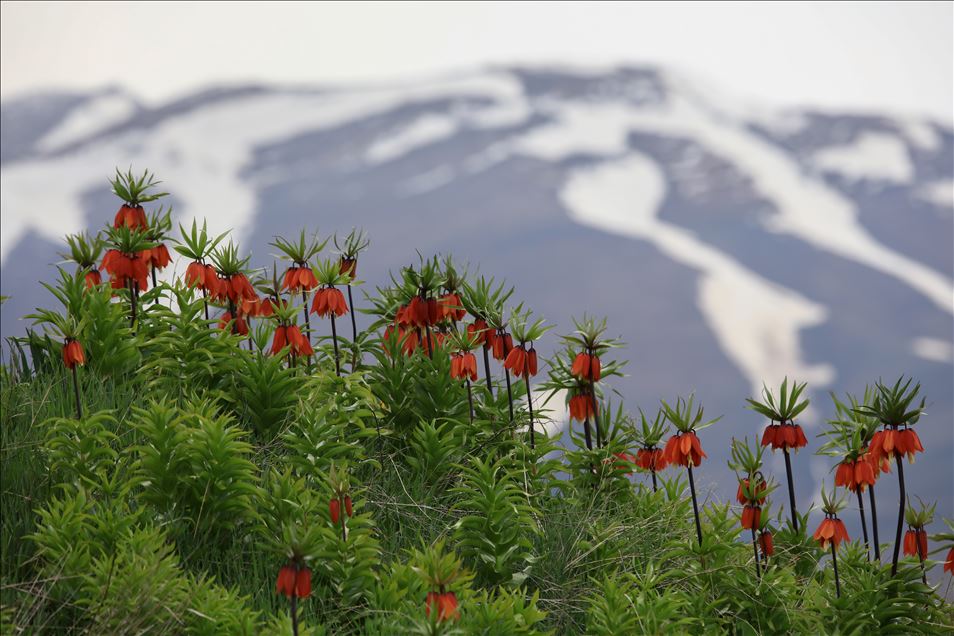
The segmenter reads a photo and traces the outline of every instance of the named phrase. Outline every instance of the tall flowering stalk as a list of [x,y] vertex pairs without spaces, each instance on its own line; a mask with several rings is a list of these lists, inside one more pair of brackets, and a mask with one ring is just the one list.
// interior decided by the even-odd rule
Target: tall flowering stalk
[[309,357],[315,354],[309,340],[302,333],[295,321],[298,313],[297,307],[286,301],[281,300],[271,305],[272,317],[277,323],[274,331],[272,345],[270,351],[272,355],[289,355],[289,367],[296,367],[296,360],[301,357]]
[[130,169],[124,174],[117,169],[115,178],[110,181],[113,193],[123,201],[115,216],[111,230],[108,230],[111,247],[104,258],[101,268],[107,270],[111,275],[113,289],[128,288],[131,298],[131,325],[135,326],[137,297],[148,288],[147,279],[151,254],[149,250],[156,247],[149,234],[149,224],[142,204],[155,201],[169,194],[165,192],[151,192],[160,182],[147,170],[137,178]]
[[704,421],[704,408],[700,405],[694,409],[694,396],[690,395],[689,399],[678,398],[674,405],[670,406],[667,402],[662,401],[662,409],[668,421],[672,423],[677,432],[667,442],[664,452],[665,461],[670,465],[686,466],[689,480],[695,523],[699,545],[702,545],[702,532],[693,473],[693,467],[698,467],[706,456],[698,439],[697,432],[717,422],[720,418]]
[[335,286],[345,284],[351,279],[345,274],[341,273],[337,262],[328,259],[320,263],[312,270],[319,286],[314,296],[311,309],[319,318],[330,317],[336,375],[341,376],[340,355],[336,322],[336,317],[340,317],[348,313],[349,309],[342,292]]
[[311,571],[302,556],[295,554],[280,570],[276,582],[276,593],[286,596],[290,602],[290,616],[292,624],[292,633],[297,636],[299,632],[297,600],[309,597],[311,593]]
[[270,244],[281,252],[281,259],[292,262],[284,273],[281,286],[281,290],[292,295],[301,294],[306,337],[311,341],[311,332],[308,303],[308,295],[318,284],[311,266],[312,260],[322,251],[329,239],[320,242],[317,233],[307,240],[305,231],[301,230],[298,240],[294,242],[277,236]]
[[601,359],[610,349],[622,346],[620,340],[603,337],[607,327],[606,318],[597,322],[594,318],[584,315],[581,321],[573,320],[575,329],[571,335],[563,337],[563,341],[571,350],[575,350],[575,355],[569,372],[580,384],[588,389],[588,394],[594,402],[593,409],[594,425],[597,447],[604,446],[603,431],[599,417],[600,409],[599,399],[601,379],[608,375],[617,374],[623,363],[606,363]]
[[871,404],[858,407],[859,414],[876,418],[885,427],[873,434],[870,444],[870,452],[875,465],[880,466],[883,460],[895,460],[898,471],[899,493],[899,509],[895,543],[892,560],[892,575],[896,574],[899,555],[901,546],[904,515],[907,503],[902,458],[907,455],[909,462],[913,463],[915,454],[924,450],[917,433],[912,427],[918,422],[924,410],[925,400],[916,405],[916,399],[920,390],[920,383],[911,388],[912,378],[905,382],[902,376],[891,388],[878,381],[876,391]]
[[[370,241],[365,236],[364,231],[353,228],[340,245],[336,234],[334,238],[334,244],[339,253],[339,273],[348,277],[347,287],[348,303],[352,309],[351,320],[353,335],[352,342],[357,343],[358,339],[352,291],[352,285],[357,283],[357,266],[360,253],[370,245]],[[357,360],[356,358],[352,360],[352,371],[356,370]]]
[[837,562],[837,548],[842,541],[849,541],[850,539],[843,521],[839,519],[838,513],[844,506],[843,498],[828,497],[823,484],[821,491],[823,504],[822,508],[825,516],[813,536],[823,550],[830,547],[836,587],[836,595],[840,598],[840,583]]
[[552,327],[545,327],[542,319],[531,322],[530,311],[522,312],[517,309],[510,320],[512,333],[518,344],[511,349],[504,362],[505,371],[512,371],[515,377],[524,379],[526,388],[529,419],[530,447],[535,449],[535,429],[533,407],[533,398],[530,383],[530,378],[538,374],[538,356],[533,344],[534,340],[538,340]]
[[140,256],[147,262],[150,268],[153,288],[157,285],[156,273],[166,268],[171,262],[171,256],[165,243],[171,239],[169,235],[172,227],[171,218],[173,208],[166,209],[162,206],[148,215],[148,227],[145,231],[146,237],[154,245]]
[[77,264],[78,270],[83,274],[85,286],[90,289],[102,284],[102,278],[98,266],[106,243],[99,235],[91,236],[84,232],[76,234],[67,235],[66,239],[69,249],[69,253],[61,253],[62,257]]
[[668,465],[663,448],[660,448],[660,444],[668,429],[668,421],[664,412],[660,408],[651,423],[644,413],[640,409],[640,427],[636,429],[636,441],[640,447],[637,451],[635,464],[640,468],[650,473],[654,492],[658,490],[656,473],[664,469]]
[[936,503],[929,507],[919,500],[920,505],[917,509],[912,505],[908,505],[905,516],[908,528],[904,538],[904,556],[916,556],[919,561],[922,573],[922,582],[927,585],[925,566],[924,562],[928,554],[928,538],[926,527],[932,522],[936,508]]
[[71,372],[73,386],[77,419],[82,419],[83,414],[82,403],[77,367],[85,365],[86,356],[82,341],[89,320],[84,311],[84,297],[87,292],[85,272],[82,268],[71,274],[62,268],[58,268],[60,279],[59,284],[55,287],[45,283],[40,283],[57,298],[64,307],[64,314],[46,309],[37,309],[36,313],[25,316],[32,319],[35,324],[41,324],[58,339],[62,341],[61,357],[65,368]]
[[510,369],[506,365],[506,361],[513,348],[513,336],[509,331],[509,322],[504,318],[505,312],[503,306],[494,306],[485,309],[485,313],[488,330],[486,338],[490,343],[491,356],[502,364],[504,370],[505,384],[507,391],[509,415],[509,420],[512,425],[514,420],[513,398]]
[[[863,492],[867,489],[873,489],[880,472],[879,466],[871,460],[868,443],[877,425],[877,421],[857,415],[855,410],[859,405],[858,399],[848,394],[846,403],[831,395],[836,409],[836,419],[829,421],[829,428],[822,434],[829,440],[819,449],[818,454],[832,456],[839,460],[835,468],[835,485],[846,489],[857,497],[862,529],[862,534],[869,561],[871,557],[868,529],[865,512]],[[877,537],[877,521],[874,507],[872,507],[872,529],[874,533],[875,557],[880,561],[880,553]],[[866,400],[871,393],[866,389]]]
[[738,480],[736,500],[743,507],[740,519],[742,528],[750,530],[757,576],[761,577],[759,549],[760,541],[755,532],[762,532],[764,518],[768,517],[766,498],[775,487],[766,481],[762,472],[762,458],[765,448],[757,444],[753,448],[749,447],[747,439],[742,441],[732,439],[731,458],[728,463],[729,468],[735,472]]
[[477,361],[473,350],[479,346],[479,338],[468,330],[451,331],[447,341],[451,352],[450,374],[451,378],[464,381],[467,390],[470,420],[473,424],[475,414],[474,407],[472,382],[477,381]]
[[781,449],[784,456],[788,489],[792,528],[798,533],[798,517],[794,483],[791,462],[790,449],[795,451],[807,445],[807,440],[800,425],[793,420],[809,406],[809,400],[799,400],[807,384],[792,382],[791,391],[786,377],[780,387],[778,401],[768,388],[763,386],[763,402],[748,398],[749,408],[768,418],[770,422],[764,431],[761,442],[762,446],[771,446],[773,451]]
[[200,230],[194,219],[188,233],[183,226],[179,225],[181,239],[173,248],[176,252],[190,260],[185,272],[185,282],[187,286],[193,287],[202,290],[205,319],[210,321],[208,306],[208,294],[217,292],[219,284],[215,268],[206,261],[222,240],[227,236],[228,231],[213,237],[208,234],[207,224],[204,220]]
[[438,624],[460,621],[460,610],[456,591],[462,580],[466,578],[458,558],[452,553],[445,552],[443,540],[439,540],[431,547],[416,556],[418,562],[413,568],[422,579],[428,590],[424,600],[424,612],[431,625],[431,633],[438,633]]
[[137,320],[138,298],[140,293],[148,289],[148,263],[141,255],[153,246],[144,232],[124,225],[117,228],[106,228],[107,239],[106,244],[109,248],[106,252],[100,267],[110,275],[110,282],[113,290],[123,290],[129,295],[130,311],[130,326],[134,328]]
[[258,296],[248,277],[247,268],[249,257],[241,258],[238,253],[238,247],[231,242],[216,249],[210,257],[216,272],[217,278],[216,288],[212,298],[225,306],[225,312],[222,317],[223,324],[229,326],[232,333],[240,333],[244,330],[243,336],[248,334],[247,326],[243,330],[244,322],[240,309],[245,302],[258,300]]
[[489,325],[487,319],[487,314],[495,308],[502,309],[514,292],[514,287],[507,288],[504,282],[497,284],[493,278],[488,279],[482,276],[472,284],[463,280],[460,289],[460,297],[462,306],[475,320],[466,328],[474,335],[479,336],[479,342],[482,346],[485,379],[489,395],[493,397],[493,385],[490,367],[490,353],[496,341],[496,334]]

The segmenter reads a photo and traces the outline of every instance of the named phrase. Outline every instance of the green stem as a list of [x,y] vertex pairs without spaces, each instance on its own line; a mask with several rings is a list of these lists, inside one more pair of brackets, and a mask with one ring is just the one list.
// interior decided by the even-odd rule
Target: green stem
[[687,467],[692,500],[695,523],[699,545],[702,546],[702,534],[698,508],[696,492],[691,462]]
[[895,451],[896,464],[898,469],[899,491],[899,512],[897,525],[896,538],[892,561],[892,576],[896,575],[902,538],[902,534],[906,501],[906,494],[903,467],[903,462],[900,454]]
[[790,503],[792,525],[795,532],[798,533],[798,516],[796,507],[796,503],[790,455],[787,447],[783,447],[789,495]]

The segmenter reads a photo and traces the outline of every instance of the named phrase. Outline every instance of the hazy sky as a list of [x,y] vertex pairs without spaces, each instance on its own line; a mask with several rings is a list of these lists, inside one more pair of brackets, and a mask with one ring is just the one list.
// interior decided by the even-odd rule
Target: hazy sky
[[954,97],[954,6],[951,2],[923,3],[780,4],[776,3],[625,4],[621,3],[235,3],[78,3],[3,2],[0,23],[2,55],[0,98],[42,88],[87,88],[119,83],[150,102],[179,95],[205,83],[249,80],[298,83],[392,81],[495,63],[571,63],[584,66],[626,62],[661,63],[706,77],[713,85],[744,98],[773,105],[805,105],[931,115],[951,122]]

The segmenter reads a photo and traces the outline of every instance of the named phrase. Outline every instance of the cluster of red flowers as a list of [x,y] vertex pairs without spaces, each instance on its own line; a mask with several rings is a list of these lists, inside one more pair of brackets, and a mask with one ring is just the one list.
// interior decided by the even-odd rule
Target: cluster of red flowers
[[68,369],[74,369],[76,365],[85,365],[85,354],[82,346],[80,342],[72,338],[67,338],[62,349],[62,356],[64,364]]
[[814,540],[818,542],[822,549],[826,549],[832,543],[836,550],[842,541],[849,541],[850,539],[843,521],[830,514],[826,514],[825,520],[823,519],[813,536]]
[[768,488],[764,481],[759,480],[755,487],[754,492],[750,492],[750,479],[744,477],[739,484],[737,492],[737,501],[744,506],[741,518],[741,525],[743,529],[759,530],[761,526],[761,509],[765,502]]
[[896,455],[906,455],[909,461],[913,461],[915,453],[925,451],[916,431],[912,428],[895,428],[889,427],[875,433],[872,438],[869,446],[872,459],[877,465],[884,460],[889,460]]
[[342,497],[334,497],[329,502],[329,511],[332,522],[332,524],[337,526],[339,523],[342,504],[346,514],[349,518],[353,516],[353,504],[350,495],[345,495]]
[[288,291],[296,293],[303,291],[309,291],[318,285],[317,280],[311,268],[306,266],[294,266],[288,268],[284,276],[282,286],[282,290]]
[[139,291],[146,291],[148,287],[149,263],[140,253],[126,254],[116,249],[110,249],[105,254],[100,268],[110,274],[111,280],[111,286],[114,290],[128,287],[131,282],[136,284]]
[[838,464],[835,476],[835,482],[836,486],[842,486],[852,492],[861,490],[863,493],[867,486],[873,486],[877,478],[877,474],[867,456],[853,460],[845,460]]
[[772,450],[787,449],[798,449],[807,445],[807,439],[800,425],[792,423],[787,423],[777,424],[773,422],[765,428],[761,442],[761,446],[771,446]]
[[291,562],[281,568],[276,583],[276,593],[283,594],[289,598],[307,598],[311,593],[311,571],[305,566],[299,566],[297,563]]
[[117,212],[114,218],[114,228],[125,226],[131,229],[144,230],[148,229],[147,221],[142,205],[130,206],[124,203]]
[[460,617],[457,598],[454,592],[432,592],[427,593],[425,609],[426,614],[429,618],[434,610],[437,614],[437,620],[440,622],[450,620],[458,620]]
[[450,374],[452,378],[463,380],[468,378],[472,381],[477,381],[477,363],[475,355],[470,352],[458,352],[451,357]]
[[582,389],[580,392],[570,398],[569,403],[569,409],[570,417],[579,421],[583,421],[593,418],[595,411],[595,403],[592,393],[587,389]]
[[316,314],[322,318],[332,314],[337,317],[345,315],[349,310],[343,294],[340,290],[332,286],[328,286],[320,289],[315,293],[312,304],[311,312]]
[[903,551],[906,556],[917,556],[922,559],[927,557],[928,551],[927,533],[925,529],[921,527],[910,527],[905,534],[903,547]]
[[310,342],[302,333],[300,329],[297,325],[283,325],[281,324],[276,327],[274,334],[271,351],[273,355],[279,354],[286,346],[290,346],[290,349],[293,354],[299,356],[310,356],[315,353]]
[[664,450],[653,447],[641,449],[637,451],[635,463],[642,469],[657,472],[665,469],[668,465]]
[[671,464],[683,466],[699,466],[703,458],[708,457],[702,449],[699,439],[694,431],[690,431],[683,433],[678,433],[674,435],[669,439],[663,452],[663,456],[667,464]]
[[[521,344],[511,349],[507,355],[504,363],[504,367],[512,372],[517,377],[527,376],[532,377],[536,375],[538,371],[537,352],[531,345],[529,352],[525,347],[525,343]],[[508,334],[505,338],[511,338]]]
[[601,375],[601,362],[598,356],[583,352],[578,354],[574,360],[571,370],[571,375],[581,380],[589,382],[599,382]]

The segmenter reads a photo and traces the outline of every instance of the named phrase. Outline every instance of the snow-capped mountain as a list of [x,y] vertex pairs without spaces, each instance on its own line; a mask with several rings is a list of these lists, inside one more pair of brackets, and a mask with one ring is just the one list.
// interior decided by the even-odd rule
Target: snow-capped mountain
[[[451,253],[487,274],[508,279],[531,308],[566,333],[572,315],[607,315],[611,332],[628,342],[629,376],[616,384],[630,408],[654,409],[660,399],[695,391],[711,415],[726,415],[713,430],[707,480],[728,485],[727,438],[757,435],[763,422],[744,407],[744,398],[790,375],[809,382],[814,405],[805,422],[815,428],[832,412],[827,392],[861,392],[866,383],[910,373],[920,379],[930,404],[920,432],[928,451],[910,489],[927,500],[939,500],[939,514],[954,515],[950,459],[954,451],[954,179],[954,133],[949,125],[908,118],[801,111],[773,112],[742,105],[686,78],[650,67],[592,73],[505,68],[394,86],[354,89],[247,86],[208,90],[154,108],[116,88],[91,94],[39,94],[2,103],[2,241],[2,293],[13,297],[2,310],[2,335],[19,335],[27,326],[17,318],[50,300],[36,279],[51,278],[63,234],[103,225],[117,208],[106,181],[116,167],[150,168],[162,178],[181,222],[205,216],[215,231],[231,228],[256,265],[272,264],[271,236],[316,228],[325,233],[363,226],[373,241],[359,271],[370,285],[385,283],[388,271],[416,261],[416,254]],[[816,478],[800,482],[803,509],[830,465],[828,460],[797,458]]]

